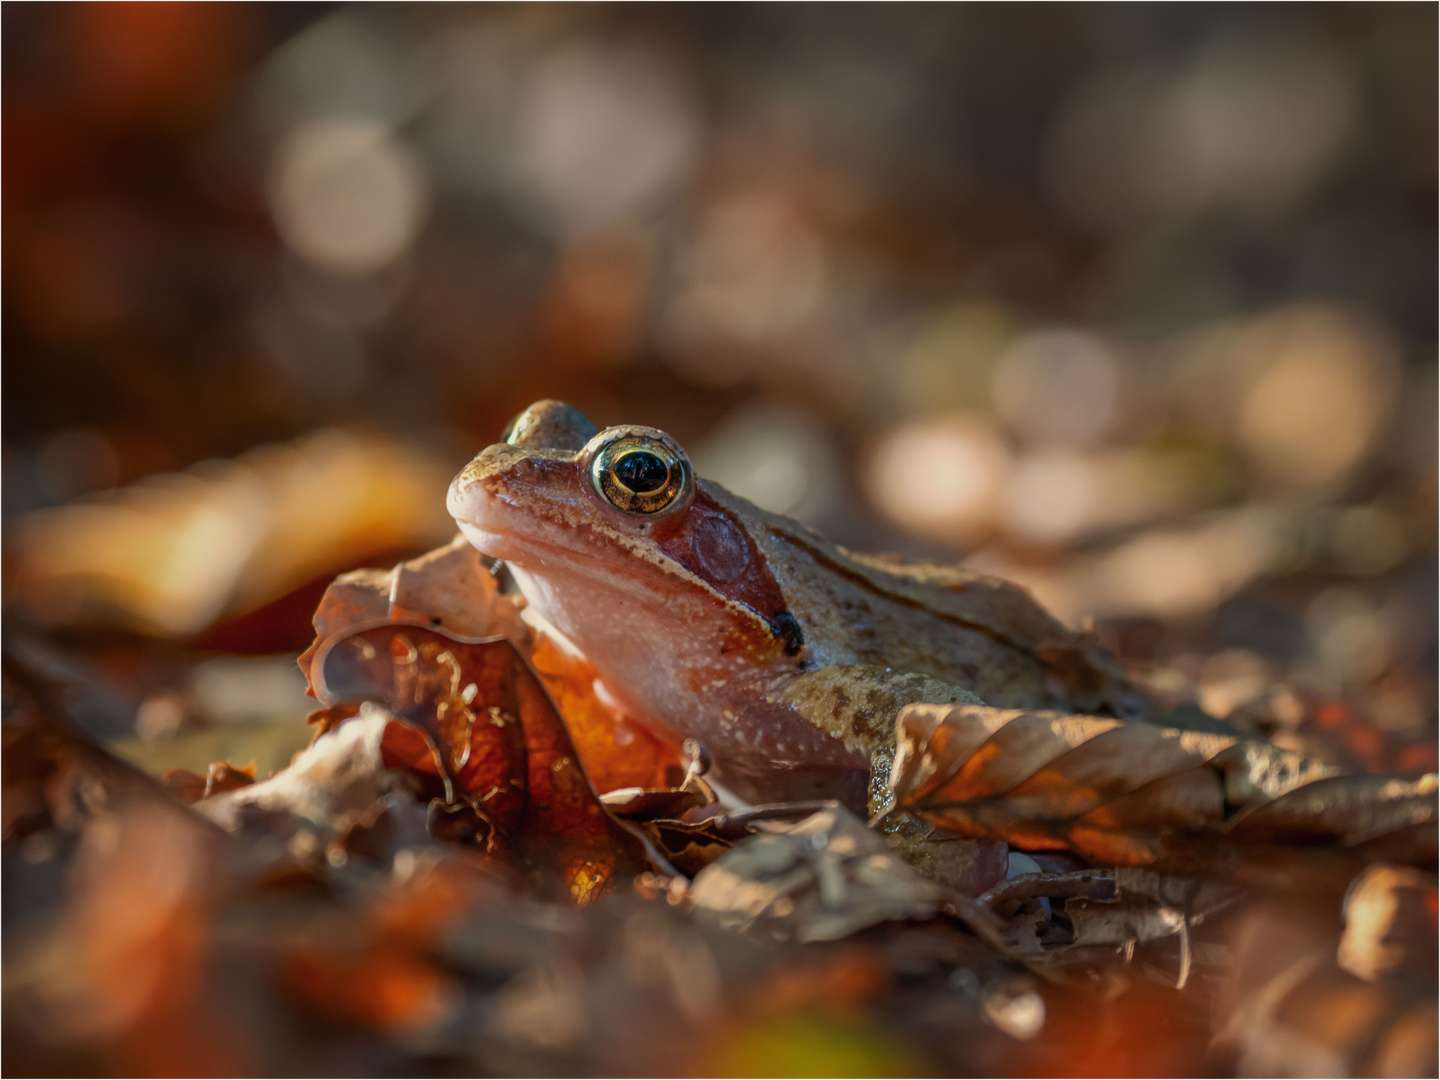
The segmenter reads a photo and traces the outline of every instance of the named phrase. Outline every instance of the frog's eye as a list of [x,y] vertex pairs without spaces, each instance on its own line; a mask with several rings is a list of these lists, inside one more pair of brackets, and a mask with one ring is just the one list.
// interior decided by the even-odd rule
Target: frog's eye
[[689,466],[685,458],[663,442],[642,436],[630,436],[618,439],[602,447],[594,457],[591,472],[596,491],[613,506],[626,513],[647,516],[660,514],[678,506],[689,482]]

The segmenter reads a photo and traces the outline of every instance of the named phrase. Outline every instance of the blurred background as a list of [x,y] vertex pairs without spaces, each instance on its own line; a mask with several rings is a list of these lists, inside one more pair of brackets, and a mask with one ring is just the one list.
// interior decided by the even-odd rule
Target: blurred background
[[4,5],[3,494],[7,647],[80,689],[75,716],[93,733],[151,769],[257,758],[263,775],[306,741],[297,654],[322,587],[339,571],[413,555],[448,540],[447,479],[532,399],[562,397],[604,424],[642,422],[673,432],[705,475],[854,547],[957,561],[1022,582],[1072,625],[1088,623],[1165,698],[1306,737],[1336,760],[1411,773],[1434,767],[1436,699],[1436,12],[1432,5],[444,5],[12,4]]

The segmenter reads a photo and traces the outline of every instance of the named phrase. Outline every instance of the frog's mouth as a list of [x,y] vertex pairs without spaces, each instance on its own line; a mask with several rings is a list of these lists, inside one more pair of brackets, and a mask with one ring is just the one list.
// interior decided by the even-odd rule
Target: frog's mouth
[[[495,526],[479,526],[457,519],[460,530],[470,544],[484,554],[511,564],[518,568],[541,576],[557,570],[591,579],[610,589],[638,593],[656,591],[646,585],[651,575],[643,572],[649,557],[642,549],[624,554],[631,572],[623,573],[616,571],[614,559],[608,560],[592,552]],[[676,567],[671,572],[685,573],[683,568]],[[665,575],[660,573],[652,576],[662,580]]]
[[517,546],[513,542],[516,538],[511,534],[489,529],[484,529],[457,519],[457,525],[462,534],[471,545],[483,554],[504,561],[517,561]]
[[502,528],[477,526],[464,521],[457,521],[460,530],[468,542],[483,554],[528,570],[539,570],[547,566],[562,567],[596,578],[609,578],[615,575],[602,572],[599,559],[590,558],[562,544],[544,541]]

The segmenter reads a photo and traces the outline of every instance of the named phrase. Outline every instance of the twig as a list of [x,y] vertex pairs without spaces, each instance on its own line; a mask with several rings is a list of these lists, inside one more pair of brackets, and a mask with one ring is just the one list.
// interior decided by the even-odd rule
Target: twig
[[1004,902],[1021,901],[1036,897],[1065,898],[1082,897],[1101,900],[1115,899],[1115,879],[1110,872],[1096,870],[1027,873],[1006,879],[978,898],[979,903],[991,909]]

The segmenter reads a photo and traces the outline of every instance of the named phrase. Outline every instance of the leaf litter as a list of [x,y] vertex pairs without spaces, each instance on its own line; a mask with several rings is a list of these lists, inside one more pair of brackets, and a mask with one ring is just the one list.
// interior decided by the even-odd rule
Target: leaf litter
[[300,661],[320,702],[311,749],[264,781],[228,763],[157,782],[112,759],[68,724],[61,693],[22,667],[7,665],[5,831],[25,867],[63,866],[64,878],[7,892],[7,914],[27,928],[24,955],[6,966],[7,1042],[25,1060],[65,1061],[75,1071],[224,1072],[709,1073],[769,1073],[793,1051],[823,1063],[839,1052],[869,1073],[1401,1074],[1434,1071],[1435,782],[1353,774],[1212,722],[1207,730],[1032,712],[912,706],[898,720],[893,810],[929,822],[934,836],[1008,843],[1011,875],[975,897],[919,874],[876,832],[835,804],[736,809],[719,805],[705,780],[704,748],[674,746],[618,719],[594,689],[594,673],[501,591],[472,549],[458,542],[387,571],[359,571],[336,579],[316,614],[317,642]]
[[1363,859],[1372,849],[1406,862],[1433,862],[1436,856],[1437,779],[1433,774],[1414,781],[1362,774],[1341,775],[1334,766],[1254,738],[1165,727],[1155,723],[980,706],[915,706],[904,708],[897,721],[897,752],[889,784],[894,806],[961,835],[1005,840],[1020,848],[1070,850],[1097,863],[1264,877],[1275,845],[1319,846]]

